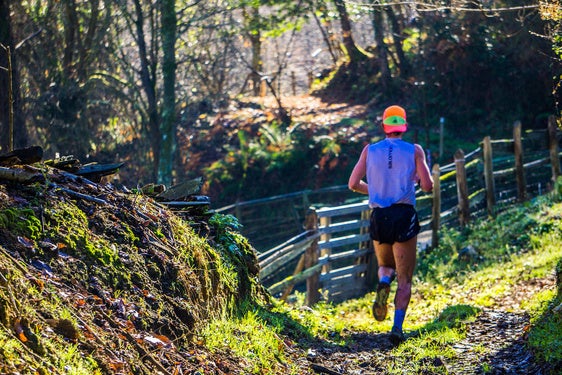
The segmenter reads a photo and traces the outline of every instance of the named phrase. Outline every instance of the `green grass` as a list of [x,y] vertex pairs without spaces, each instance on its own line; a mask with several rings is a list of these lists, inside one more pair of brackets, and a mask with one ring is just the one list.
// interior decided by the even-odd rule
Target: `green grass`
[[229,318],[215,319],[205,328],[201,334],[206,346],[213,351],[227,349],[244,360],[241,364],[249,373],[256,374],[267,372],[293,374],[298,374],[297,367],[287,361],[285,350],[287,344],[280,334],[283,326],[280,320],[270,319],[266,321],[259,310],[245,305],[236,318]]
[[[562,364],[562,317],[559,311],[552,311],[562,303],[562,298],[558,297],[549,300],[547,299],[539,300],[533,311],[538,318],[534,322],[533,328],[529,334],[529,345],[540,361]],[[540,297],[547,298],[552,297],[547,293]]]

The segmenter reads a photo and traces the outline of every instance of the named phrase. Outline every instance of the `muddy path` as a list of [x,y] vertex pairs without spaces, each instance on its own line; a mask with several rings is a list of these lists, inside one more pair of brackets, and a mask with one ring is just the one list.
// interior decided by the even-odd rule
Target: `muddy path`
[[[451,346],[456,355],[453,359],[437,358],[421,358],[420,368],[426,366],[432,368],[431,374],[436,369],[439,374],[540,374],[544,371],[525,346],[525,330],[529,323],[529,316],[524,313],[516,313],[497,310],[483,310],[474,323],[469,323],[466,339]],[[391,354],[393,347],[386,333],[380,334],[351,333],[352,344],[344,348],[326,347],[317,347],[309,351],[308,359],[311,369],[317,373],[332,374],[347,374],[351,375],[384,374],[390,363],[396,363],[398,368],[405,359],[400,360]],[[411,337],[417,333],[410,333]]]
[[[540,279],[514,286],[510,293],[497,300],[493,307],[482,309],[473,321],[466,323],[466,336],[462,341],[452,344],[450,348],[454,354],[446,358],[402,358],[397,355],[387,333],[347,332],[351,343],[346,346],[336,346],[318,342],[308,351],[307,360],[312,371],[319,374],[342,374],[357,375],[386,374],[390,365],[403,374],[417,373],[428,374],[549,374],[557,372],[547,364],[539,363],[526,345],[527,333],[530,323],[530,316],[520,308],[520,304],[531,295],[545,288],[555,288],[555,276]],[[411,338],[421,333],[414,331],[406,332],[406,337]]]

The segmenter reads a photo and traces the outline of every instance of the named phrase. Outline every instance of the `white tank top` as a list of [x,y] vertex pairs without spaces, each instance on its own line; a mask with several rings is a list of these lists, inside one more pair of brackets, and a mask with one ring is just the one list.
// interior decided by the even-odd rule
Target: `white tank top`
[[415,156],[415,148],[413,144],[407,142],[397,138],[393,139],[387,138],[379,142],[368,146],[368,150],[366,162],[366,177],[368,185],[369,199],[369,204],[371,208],[378,207],[387,207],[397,203],[401,203],[415,205],[415,183],[417,179],[416,175]]

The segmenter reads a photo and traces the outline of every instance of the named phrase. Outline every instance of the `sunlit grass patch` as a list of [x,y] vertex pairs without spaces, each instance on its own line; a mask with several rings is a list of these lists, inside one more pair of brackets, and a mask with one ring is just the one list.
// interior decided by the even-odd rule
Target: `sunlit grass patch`
[[[448,299],[451,304],[466,303],[481,306],[493,306],[497,299],[508,293],[514,284],[535,278],[544,277],[551,273],[557,261],[562,255],[560,231],[552,231],[560,220],[553,220],[550,214],[556,217],[557,207],[546,206],[539,202],[534,206],[525,206],[513,210],[512,216],[501,216],[504,240],[515,241],[513,246],[491,246],[487,244],[479,247],[479,258],[473,259],[472,265],[459,262],[451,249],[437,248],[434,254],[420,257],[420,270],[414,282],[414,293],[411,305],[426,310],[438,310],[447,304]],[[460,248],[475,241],[472,236],[463,237],[460,233],[448,230],[447,235],[451,240],[444,241],[446,247]],[[479,230],[475,232],[477,239],[486,238],[486,231],[491,228],[495,234],[498,223],[491,223],[474,225]],[[524,221],[513,226],[509,221],[510,217],[516,221]],[[529,223],[534,223],[532,229],[528,227]],[[526,241],[521,240],[521,236],[526,236]]]
[[[562,289],[562,285],[557,285],[557,290],[543,290],[536,294],[522,305],[529,312],[531,319],[531,326],[528,333],[528,345],[539,360],[549,363],[558,368],[562,365],[562,296],[560,292]],[[562,259],[561,257],[556,267],[557,278],[559,283],[562,267]]]
[[[514,209],[496,219],[490,219],[483,223],[477,223],[471,230],[464,233],[448,230],[444,248],[435,249],[433,253],[420,257],[419,270],[415,275],[412,298],[403,328],[410,339],[392,351],[392,359],[387,366],[388,373],[448,373],[441,360],[453,359],[457,354],[453,348],[454,344],[464,339],[464,327],[477,317],[481,308],[493,308],[511,293],[515,286],[551,274],[557,263],[562,257],[561,235],[559,218],[562,205],[558,204],[549,205],[538,201]],[[334,325],[334,321],[339,317],[346,322],[348,329],[372,332],[388,331],[392,324],[393,307],[390,300],[388,318],[382,322],[375,322],[370,314],[370,310],[374,294],[370,293],[361,298],[345,302],[335,306],[322,303],[312,311],[293,315],[296,320],[304,319],[314,334],[326,334],[340,325]],[[557,327],[562,327],[559,315],[548,314],[548,319],[541,320],[546,326],[530,336],[530,343],[546,348],[542,358],[549,359],[562,358],[562,348],[558,351],[562,334]],[[551,306],[554,295],[552,290],[544,290],[529,301],[522,301],[518,306],[500,306],[509,309],[524,309],[531,312],[533,324],[545,315],[546,306]],[[459,248],[478,242],[478,257],[471,260],[461,260],[458,255]],[[475,353],[485,354],[487,350],[483,344],[470,349]],[[482,370],[490,365],[482,363]],[[392,296],[397,287],[393,284]]]
[[58,366],[61,371],[66,374],[81,375],[101,375],[101,372],[92,357],[83,357],[82,355],[75,345],[70,345],[59,351],[59,359]]
[[548,292],[535,298],[531,309],[534,323],[529,333],[528,342],[529,346],[533,351],[538,359],[550,363],[555,363],[562,364],[562,314],[558,308],[562,302],[562,298],[558,297],[551,300],[547,304]]
[[287,362],[285,355],[285,344],[283,337],[279,335],[282,326],[268,324],[261,318],[257,312],[249,309],[238,318],[225,318],[212,321],[201,334],[204,339],[205,344],[210,350],[227,349],[245,360],[241,365],[251,373],[258,374],[278,371],[280,367],[286,368],[287,374],[296,373],[296,367]]
[[[392,325],[393,303],[389,300],[389,312],[385,321],[381,322],[376,322],[373,317],[371,312],[372,304],[375,298],[374,293],[369,293],[361,298],[347,300],[338,304],[334,304],[323,301],[310,308],[304,305],[304,300],[297,299],[298,302],[287,306],[290,316],[307,328],[312,335],[321,337],[335,343],[343,344],[346,339],[345,331],[357,331],[377,333],[389,331]],[[396,285],[392,285],[392,293],[395,292]]]
[[554,290],[546,289],[534,295],[533,298],[522,302],[521,307],[528,311],[530,315],[530,319],[532,324],[537,323],[544,314],[549,314],[549,309],[552,305],[556,303],[556,291]]
[[[0,330],[0,356],[1,362],[10,364],[12,372],[19,365],[24,362],[24,358],[22,358],[22,352],[24,352],[23,344],[18,340],[17,340],[12,337],[7,332]],[[9,369],[4,368],[5,372]]]
[[409,373],[416,374],[420,373],[443,374],[449,373],[443,363],[457,356],[456,352],[451,345],[463,339],[464,335],[459,329],[442,328],[444,329],[423,333],[418,337],[410,338],[392,351],[392,355],[393,361],[388,365],[387,374],[402,374]]

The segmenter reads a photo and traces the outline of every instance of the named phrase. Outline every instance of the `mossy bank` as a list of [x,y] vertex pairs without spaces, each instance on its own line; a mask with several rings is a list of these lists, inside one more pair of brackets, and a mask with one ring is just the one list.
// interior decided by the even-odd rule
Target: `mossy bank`
[[47,180],[32,184],[5,183],[0,186],[0,373],[58,374],[147,373],[205,370],[205,363],[217,363],[203,360],[209,355],[197,342],[197,333],[212,319],[227,318],[242,305],[262,304],[268,297],[258,282],[258,269],[253,247],[237,231],[237,221],[232,217],[199,212],[194,215],[173,213],[147,196],[120,192],[107,185],[100,185],[59,175],[52,171],[46,171]]

